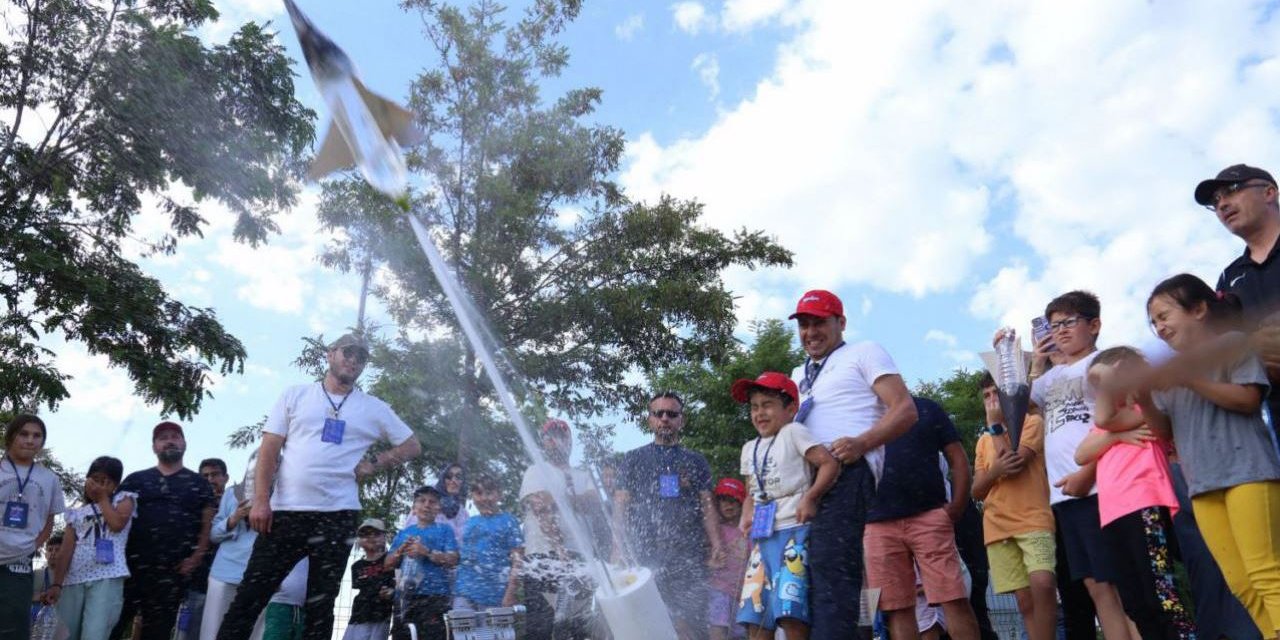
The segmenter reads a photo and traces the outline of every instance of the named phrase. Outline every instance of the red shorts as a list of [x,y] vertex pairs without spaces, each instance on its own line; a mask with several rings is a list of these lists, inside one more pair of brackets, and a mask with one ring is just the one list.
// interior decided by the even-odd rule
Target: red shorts
[[881,588],[879,608],[884,611],[912,608],[916,605],[916,568],[917,564],[927,600],[932,605],[970,597],[963,580],[963,571],[955,540],[954,525],[942,507],[913,516],[894,520],[866,524],[864,534],[865,561],[869,588]]

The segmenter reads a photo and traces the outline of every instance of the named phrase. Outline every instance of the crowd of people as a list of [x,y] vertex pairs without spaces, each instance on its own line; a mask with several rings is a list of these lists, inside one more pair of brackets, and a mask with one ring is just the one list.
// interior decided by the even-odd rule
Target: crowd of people
[[[419,439],[388,405],[354,386],[370,355],[361,336],[347,334],[329,346],[324,380],[287,389],[272,409],[245,481],[229,487],[226,463],[213,457],[188,470],[182,426],[165,420],[152,430],[156,466],[125,475],[120,459],[94,459],[74,506],[68,508],[57,476],[36,460],[49,435],[41,417],[20,414],[6,428],[0,478],[0,638],[27,638],[36,611],[53,607],[70,638],[171,638],[330,638],[338,588],[347,569],[356,594],[344,636],[351,640],[418,637],[443,639],[449,610],[525,606],[525,637],[537,640],[610,637],[593,599],[595,573],[582,565],[590,556],[649,568],[680,640],[772,637],[838,639],[865,637],[994,639],[986,605],[986,589],[1015,595],[1027,638],[1280,639],[1280,450],[1271,418],[1280,396],[1269,393],[1280,364],[1280,187],[1267,171],[1235,164],[1197,186],[1193,196],[1247,245],[1214,286],[1182,273],[1154,285],[1146,302],[1149,323],[1173,356],[1149,354],[1123,344],[1101,349],[1102,303],[1089,291],[1071,290],[1048,300],[1030,364],[1030,412],[1022,417],[990,374],[979,385],[985,420],[972,462],[951,419],[936,402],[911,395],[892,357],[874,341],[846,342],[844,304],[829,290],[806,291],[792,314],[806,361],[791,372],[761,371],[723,391],[746,407],[757,436],[742,443],[738,477],[714,478],[704,456],[683,446],[685,400],[669,390],[653,394],[646,410],[653,443],[619,455],[597,473],[572,465],[572,428],[553,418],[539,428],[540,458],[524,472],[517,496],[506,496],[498,478],[453,464],[414,493],[411,512],[393,529],[377,518],[360,519],[359,480],[421,454]],[[859,619],[865,594],[872,593],[873,620]],[[32,558],[44,548],[43,569]]]

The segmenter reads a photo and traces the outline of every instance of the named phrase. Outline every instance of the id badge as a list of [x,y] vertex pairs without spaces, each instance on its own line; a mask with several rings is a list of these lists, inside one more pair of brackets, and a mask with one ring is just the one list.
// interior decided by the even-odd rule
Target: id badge
[[3,521],[3,526],[7,528],[25,529],[28,524],[29,505],[21,501],[8,501],[5,505]]
[[95,543],[95,559],[98,564],[111,564],[115,561],[113,540],[98,538]]
[[794,421],[803,424],[813,407],[814,403],[813,397],[810,396],[803,399],[798,409]]
[[679,487],[679,476],[676,474],[661,474],[659,478],[659,495],[663,498],[678,498],[680,494]]
[[334,418],[326,418],[322,433],[322,442],[337,444],[341,444],[343,440],[343,436],[345,428],[345,421]]
[[751,539],[761,539],[769,537],[773,532],[774,523],[777,505],[776,501],[775,502],[756,503],[754,507],[752,524],[750,535]]

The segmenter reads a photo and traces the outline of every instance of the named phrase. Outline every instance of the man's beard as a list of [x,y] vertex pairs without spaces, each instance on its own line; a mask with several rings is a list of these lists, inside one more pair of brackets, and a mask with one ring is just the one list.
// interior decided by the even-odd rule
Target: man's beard
[[184,450],[174,447],[170,447],[164,449],[157,454],[160,462],[167,463],[174,463],[182,461],[184,454]]

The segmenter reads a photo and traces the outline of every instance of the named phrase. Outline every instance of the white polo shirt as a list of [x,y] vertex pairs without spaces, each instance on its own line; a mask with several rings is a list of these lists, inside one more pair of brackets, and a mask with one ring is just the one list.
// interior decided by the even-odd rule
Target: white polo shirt
[[[813,406],[803,423],[816,440],[829,447],[838,438],[859,436],[869,431],[886,412],[887,407],[874,392],[872,385],[884,375],[898,375],[899,371],[889,354],[877,343],[865,341],[854,344],[847,343],[828,354],[813,384],[813,388],[801,393],[802,400],[812,397]],[[884,451],[882,446],[868,451],[865,456],[878,482],[883,470]],[[801,389],[805,378],[805,364],[793,370],[792,378]]]
[[[412,430],[381,400],[356,389],[347,396],[329,394],[327,399],[320,382],[288,388],[281,396],[272,410],[263,431],[285,437],[271,507],[276,510],[325,512],[361,509],[354,470],[370,446],[380,440],[396,446],[414,435]],[[323,442],[324,421],[332,415],[330,401],[341,406],[338,418],[346,422],[341,443]]]

